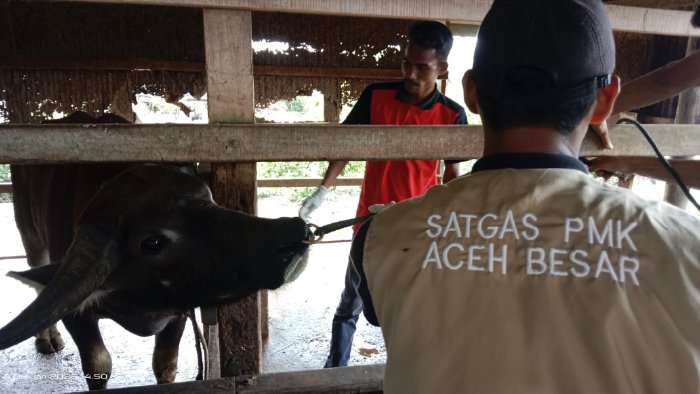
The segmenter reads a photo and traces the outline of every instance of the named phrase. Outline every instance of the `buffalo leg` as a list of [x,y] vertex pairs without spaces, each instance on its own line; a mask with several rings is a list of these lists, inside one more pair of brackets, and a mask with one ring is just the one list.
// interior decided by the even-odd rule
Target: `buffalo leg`
[[160,333],[155,335],[155,345],[152,363],[152,367],[158,384],[171,383],[174,381],[177,373],[177,366],[179,347],[180,342],[187,320],[185,315],[175,317]]
[[43,354],[50,354],[62,350],[65,346],[64,342],[60,334],[55,325],[51,325],[49,328],[39,331],[35,336],[35,346],[38,351]]
[[98,319],[84,316],[76,316],[72,315],[63,319],[63,323],[75,342],[80,354],[83,373],[87,384],[90,390],[106,389],[108,379],[111,375],[112,365],[111,357],[105,346],[98,327]]
[[[16,224],[19,231],[26,255],[28,265],[34,268],[42,266],[50,263],[49,252],[36,227],[33,218],[34,213],[32,207],[32,203],[29,180],[26,179],[22,166],[13,165],[11,168],[11,173],[13,181],[13,206]],[[64,343],[59,332],[53,324],[52,326],[35,334],[35,347],[40,353],[49,354],[62,350],[64,347]],[[37,294],[42,289],[36,288]]]

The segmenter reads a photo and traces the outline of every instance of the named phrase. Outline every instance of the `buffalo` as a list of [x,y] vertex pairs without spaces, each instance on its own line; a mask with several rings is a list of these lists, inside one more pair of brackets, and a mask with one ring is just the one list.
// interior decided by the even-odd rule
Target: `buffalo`
[[[216,205],[206,183],[181,167],[159,164],[52,164],[12,166],[16,220],[31,269],[13,276],[43,287],[34,301],[0,331],[0,351],[37,334],[37,350],[44,352],[59,351],[64,345],[53,325],[61,319],[80,352],[83,371],[90,389],[104,389],[111,373],[111,359],[101,337],[97,322],[102,318],[112,319],[130,332],[143,336],[155,335],[153,370],[158,383],[170,383],[175,379],[179,344],[189,312],[192,308],[236,302],[260,289],[274,289],[297,277],[304,267],[310,232],[306,223],[300,218],[265,219]],[[115,116],[98,119],[80,113],[61,121],[68,123],[115,123]]]

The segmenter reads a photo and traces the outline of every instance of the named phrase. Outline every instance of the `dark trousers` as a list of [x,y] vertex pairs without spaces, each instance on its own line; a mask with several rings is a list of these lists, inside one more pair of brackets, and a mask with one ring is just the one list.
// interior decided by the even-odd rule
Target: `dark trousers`
[[362,300],[358,292],[360,277],[349,260],[347,267],[345,277],[345,287],[341,294],[341,298],[336,310],[332,323],[330,351],[326,362],[324,368],[338,367],[347,366],[350,356],[354,334],[356,330],[356,323],[362,310]]

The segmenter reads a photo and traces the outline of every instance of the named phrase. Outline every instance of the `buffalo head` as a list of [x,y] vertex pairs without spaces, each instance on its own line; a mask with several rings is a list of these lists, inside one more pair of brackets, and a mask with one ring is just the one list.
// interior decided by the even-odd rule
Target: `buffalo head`
[[[124,171],[102,186],[82,213],[73,242],[60,265],[51,265],[30,270],[25,275],[39,281],[50,280],[35,301],[0,331],[0,349],[11,347],[70,314],[95,313],[119,321],[119,316],[126,315],[134,316],[172,312],[202,306],[234,302],[260,289],[274,289],[295,278],[303,268],[307,246],[304,242],[310,235],[305,222],[298,218],[265,219],[221,207],[212,200],[211,192],[201,180],[174,167],[162,165],[141,165]],[[150,334],[146,328],[142,335]]]

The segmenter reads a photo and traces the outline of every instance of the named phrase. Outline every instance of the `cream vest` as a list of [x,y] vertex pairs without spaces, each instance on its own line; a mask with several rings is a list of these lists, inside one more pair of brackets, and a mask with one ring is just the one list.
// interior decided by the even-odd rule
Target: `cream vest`
[[365,242],[363,268],[388,351],[384,389],[389,393],[699,393],[700,350],[700,220],[665,203],[649,202],[627,191],[608,186],[579,171],[567,169],[486,170],[431,189],[426,195],[403,202],[375,216]]

